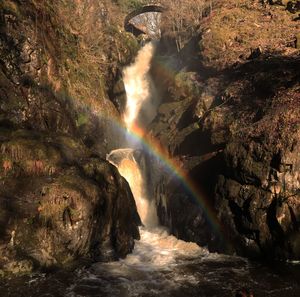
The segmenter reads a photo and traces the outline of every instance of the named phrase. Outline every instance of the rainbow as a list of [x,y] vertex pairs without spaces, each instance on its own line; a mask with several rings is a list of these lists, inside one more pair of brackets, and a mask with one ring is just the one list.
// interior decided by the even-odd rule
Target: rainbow
[[[172,177],[176,177],[176,181],[178,180],[192,199],[194,203],[198,205],[204,213],[205,217],[213,232],[224,246],[225,250],[231,250],[231,244],[224,238],[226,233],[220,223],[212,206],[207,202],[209,201],[196,183],[192,179],[184,168],[181,161],[170,156],[168,150],[160,144],[160,142],[140,127],[135,124],[134,121],[127,122],[126,126],[130,126],[130,128],[125,127],[125,125],[119,114],[113,114],[107,109],[97,110],[94,114],[98,117],[109,122],[114,127],[119,130],[122,135],[130,136],[131,143],[139,143],[148,154],[157,158],[161,164],[165,167],[165,169],[172,173]],[[164,64],[162,60],[157,59],[152,62],[156,64],[155,70],[156,72],[154,75],[163,79],[166,85],[172,84],[176,75],[175,71],[168,66]],[[142,55],[143,56],[138,55],[136,59],[141,60],[144,64],[149,58],[152,58],[153,52],[146,51],[146,56]],[[139,68],[139,75],[142,75]],[[142,70],[150,71],[146,68]],[[124,115],[124,121],[127,119]],[[147,62],[146,66],[150,66]],[[145,64],[140,65],[145,67]],[[141,87],[139,84],[137,88]]]
[[[213,208],[207,201],[204,194],[200,190],[198,185],[190,178],[187,171],[182,167],[182,163],[171,157],[166,149],[160,143],[157,139],[148,135],[146,131],[134,124],[130,129],[126,128],[122,119],[120,119],[119,113],[112,113],[106,109],[91,112],[100,119],[107,121],[117,129],[121,133],[130,137],[134,141],[140,143],[147,152],[160,160],[172,174],[176,176],[178,180],[183,185],[194,201],[203,211],[208,223],[223,245],[222,249],[226,251],[232,251],[232,245],[229,240],[225,238],[226,233],[217,216]],[[170,69],[169,71],[165,70],[165,74],[172,75]],[[161,71],[163,68],[161,65]]]
[[182,184],[193,199],[197,204],[203,211],[207,220],[207,221],[217,237],[224,246],[222,247],[226,250],[229,250],[231,245],[229,243],[224,237],[225,233],[222,226],[219,221],[214,210],[210,204],[206,200],[204,195],[199,188],[195,183],[189,176],[187,171],[183,167],[181,162],[171,157],[168,152],[160,143],[160,142],[153,137],[148,135],[146,131],[134,124],[129,131],[119,119],[114,119],[113,123],[120,129],[122,133],[126,133],[133,141],[141,143],[144,149],[146,149],[149,154],[154,156],[159,159],[166,168],[168,170],[173,173],[176,177]]

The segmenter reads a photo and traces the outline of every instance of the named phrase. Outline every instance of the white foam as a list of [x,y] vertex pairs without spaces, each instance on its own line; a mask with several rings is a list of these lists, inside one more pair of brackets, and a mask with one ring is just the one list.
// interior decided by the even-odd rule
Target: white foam
[[148,72],[150,68],[151,64],[151,60],[155,49],[153,43],[148,43],[140,50],[135,60],[135,63],[125,68],[123,75],[123,79],[127,96],[127,100],[124,118],[127,128],[130,129],[136,120],[143,103],[148,100],[151,94],[151,81]]

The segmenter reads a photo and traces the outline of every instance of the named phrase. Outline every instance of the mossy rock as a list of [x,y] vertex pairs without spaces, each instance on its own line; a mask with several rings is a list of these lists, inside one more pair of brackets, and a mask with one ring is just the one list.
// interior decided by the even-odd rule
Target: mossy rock
[[[116,168],[106,161],[95,158],[82,161],[80,166],[73,166],[65,168],[56,176],[50,179],[43,176],[35,176],[14,178],[8,177],[2,180],[3,188],[0,189],[0,220],[2,228],[2,235],[0,243],[6,242],[14,252],[7,264],[13,273],[22,273],[30,270],[28,265],[15,265],[16,258],[21,261],[33,260],[35,266],[54,267],[64,267],[79,258],[85,258],[91,260],[111,260],[124,256],[133,249],[134,241],[139,235],[137,226],[140,222],[129,186],[119,174]],[[5,218],[10,217],[9,223]]]
[[174,89],[172,91],[178,100],[189,97],[191,98],[195,98],[199,96],[201,92],[201,88],[197,84],[196,75],[197,77],[196,73],[190,72],[179,72],[175,77],[174,85]]
[[0,129],[2,138],[0,138],[0,148],[1,152],[0,159],[0,177],[3,178],[9,176],[13,177],[34,175],[39,176],[44,175],[48,176],[55,175],[60,171],[61,171],[65,163],[76,163],[79,159],[87,157],[89,153],[88,149],[79,141],[67,135],[58,135],[54,136],[50,134],[33,133],[32,131],[26,130],[18,130]]

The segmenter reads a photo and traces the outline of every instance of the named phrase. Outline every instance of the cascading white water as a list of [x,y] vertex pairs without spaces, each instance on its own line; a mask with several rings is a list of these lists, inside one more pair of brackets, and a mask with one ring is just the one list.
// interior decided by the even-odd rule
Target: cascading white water
[[126,108],[124,118],[125,123],[127,128],[130,129],[135,122],[138,116],[140,110],[142,106],[143,102],[147,101],[151,95],[150,92],[150,84],[148,72],[150,68],[151,62],[152,57],[155,49],[153,43],[147,43],[139,52],[137,56],[134,64],[126,68],[123,72],[123,79],[125,87],[127,98]]
[[120,173],[128,182],[131,188],[136,203],[137,209],[144,226],[148,228],[158,227],[158,219],[156,211],[155,200],[149,200],[147,196],[147,192],[145,189],[143,177],[140,169],[135,159],[134,154],[134,149],[117,149],[112,151],[107,157],[108,160],[117,167]]
[[[123,72],[123,79],[125,87],[127,97],[126,110],[125,108],[124,120],[126,127],[130,130],[134,124],[139,124],[139,120],[142,120],[143,123],[148,123],[152,120],[155,115],[155,97],[153,93],[155,93],[155,89],[152,82],[149,72],[153,55],[155,50],[155,46],[152,42],[146,44],[139,52],[133,64],[125,68]],[[139,116],[142,109],[142,119]]]
[[[145,227],[140,229],[141,237],[141,241],[136,243],[136,248],[133,254],[127,258],[130,259],[134,258],[138,252],[139,256],[144,254],[142,247],[146,245],[154,247],[150,251],[155,253],[149,257],[154,259],[156,263],[151,263],[156,266],[160,260],[163,265],[175,258],[179,249],[183,253],[198,253],[203,250],[194,243],[187,243],[177,239],[173,236],[168,236],[165,229],[159,226],[156,210],[155,199],[152,197],[147,197],[147,193],[145,185],[146,181],[143,179],[143,175],[139,166],[134,157],[134,148],[118,149],[111,152],[106,158],[117,167],[120,173],[128,182],[133,193],[136,203],[138,212]],[[138,125],[139,113],[144,103],[148,107],[154,108],[147,102],[152,100],[152,91],[151,80],[149,73],[151,62],[155,49],[154,43],[148,43],[140,50],[134,63],[126,68],[123,73],[123,78],[127,95],[127,101],[124,119],[126,126],[129,131],[134,125]],[[134,147],[139,146],[135,142]],[[149,259],[148,254],[146,263]],[[166,250],[161,253],[162,249]]]
[[[127,96],[126,108],[124,115],[124,121],[127,129],[130,131],[134,125],[138,125],[138,120],[140,111],[145,103],[147,109],[146,116],[147,118],[152,117],[155,112],[152,104],[150,103],[152,98],[152,83],[148,72],[150,71],[151,62],[155,49],[154,43],[148,43],[140,50],[133,64],[125,68],[123,72],[123,79]],[[145,185],[141,171],[134,157],[134,149],[118,149],[111,152],[106,158],[117,167],[120,173],[129,183],[135,199],[138,211],[144,226],[150,228],[158,226],[158,218],[156,212],[155,200],[148,197]],[[140,145],[137,142],[128,144],[136,148]],[[117,162],[112,159],[117,158]]]

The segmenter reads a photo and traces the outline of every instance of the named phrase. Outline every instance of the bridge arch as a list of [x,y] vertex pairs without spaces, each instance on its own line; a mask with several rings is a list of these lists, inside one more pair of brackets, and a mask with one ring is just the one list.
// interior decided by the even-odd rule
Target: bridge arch
[[144,29],[133,24],[132,20],[136,17],[143,14],[148,13],[155,12],[159,13],[163,13],[166,9],[166,8],[160,5],[147,5],[133,11],[129,14],[126,17],[124,21],[124,26],[125,30],[132,33],[137,36],[141,34],[147,34]]

